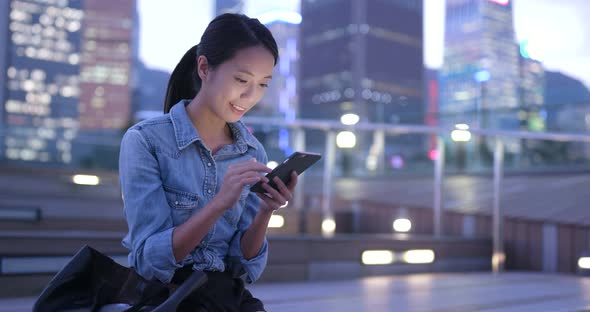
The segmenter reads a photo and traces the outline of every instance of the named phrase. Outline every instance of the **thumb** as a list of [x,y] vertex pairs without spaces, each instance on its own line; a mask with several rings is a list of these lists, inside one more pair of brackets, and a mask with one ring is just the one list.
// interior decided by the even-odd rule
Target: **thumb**
[[252,162],[257,162],[256,157],[255,159],[254,157],[249,160]]

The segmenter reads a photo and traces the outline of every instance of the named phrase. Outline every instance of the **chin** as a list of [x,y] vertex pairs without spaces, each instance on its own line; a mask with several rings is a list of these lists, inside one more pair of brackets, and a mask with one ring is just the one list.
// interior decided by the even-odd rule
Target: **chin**
[[242,116],[238,117],[239,116],[230,116],[227,118],[225,118],[225,121],[228,123],[234,123],[240,120]]

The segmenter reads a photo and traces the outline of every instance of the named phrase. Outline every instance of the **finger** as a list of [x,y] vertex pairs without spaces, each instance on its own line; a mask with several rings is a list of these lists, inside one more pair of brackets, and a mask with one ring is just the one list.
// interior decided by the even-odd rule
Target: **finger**
[[269,202],[270,203],[272,203],[272,197],[267,193],[257,192],[256,194],[262,199]]
[[265,182],[269,179],[263,176],[262,177],[259,173],[253,172],[245,172],[237,177],[238,182],[242,187],[246,185],[255,183],[261,181]]
[[247,165],[246,170],[252,171],[269,173],[272,172],[272,169],[268,167],[264,164],[260,163],[251,163],[248,167]]
[[257,172],[264,172],[268,173],[272,171],[272,169],[268,168],[265,164],[254,161],[244,161],[246,162],[239,163],[232,166],[231,169],[234,173],[239,174],[250,171]]
[[246,166],[249,164],[257,162],[255,158],[250,158],[250,159],[246,161],[242,161],[237,163],[235,163],[229,166],[228,171],[231,171],[241,173]]
[[268,184],[267,183],[263,183],[262,186],[272,197],[273,201],[280,206],[284,204],[287,200],[283,197],[281,193],[280,193]]
[[277,187],[281,194],[287,201],[292,199],[292,194],[291,192],[280,178],[276,177],[273,180],[277,186]]
[[294,191],[298,181],[298,175],[296,171],[292,171],[291,175],[291,179],[288,186],[288,189],[292,192]]
[[229,166],[229,168],[233,169],[237,169],[238,170],[243,167],[248,165],[249,164],[258,162],[256,160],[256,158],[252,157],[253,158],[249,158],[248,160],[237,162]]
[[266,195],[262,193],[256,193],[257,196],[272,210],[276,210],[278,209],[278,205],[270,198]]
[[260,181],[261,179],[261,177],[259,176],[255,177],[251,177],[245,178],[242,180],[242,187],[246,185],[253,184],[254,184]]

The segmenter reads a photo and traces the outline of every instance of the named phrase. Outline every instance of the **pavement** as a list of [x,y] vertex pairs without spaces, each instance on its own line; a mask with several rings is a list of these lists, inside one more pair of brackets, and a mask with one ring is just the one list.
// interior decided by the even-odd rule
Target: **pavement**
[[[538,312],[579,311],[590,311],[590,277],[581,277],[569,275],[530,273],[509,273],[495,274],[484,272],[480,273],[462,273],[418,274],[372,277],[352,280],[278,283],[268,283],[256,284],[249,287],[253,294],[264,302],[268,311],[294,312],[305,311],[360,311],[437,312],[476,311],[499,312],[534,311]],[[13,299],[0,299],[0,312],[13,312],[30,311],[34,298],[17,298]]]

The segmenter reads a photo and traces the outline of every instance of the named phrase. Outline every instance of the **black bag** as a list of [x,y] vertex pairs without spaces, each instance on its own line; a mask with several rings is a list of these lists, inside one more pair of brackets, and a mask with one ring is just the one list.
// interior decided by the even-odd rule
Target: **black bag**
[[36,301],[33,308],[33,312],[49,312],[72,309],[77,309],[87,311],[99,311],[100,308],[110,304],[124,304],[130,308],[124,310],[128,312],[139,311],[175,311],[177,306],[186,296],[206,282],[206,276],[203,272],[195,271],[179,288],[175,285],[162,283],[158,281],[149,281],[140,276],[132,269],[120,265],[107,256],[86,245],[78,251],[74,257],[61,269],[45,288]]

